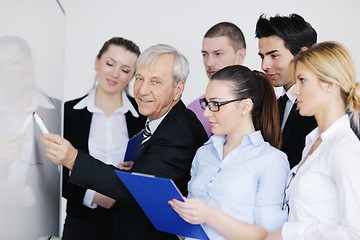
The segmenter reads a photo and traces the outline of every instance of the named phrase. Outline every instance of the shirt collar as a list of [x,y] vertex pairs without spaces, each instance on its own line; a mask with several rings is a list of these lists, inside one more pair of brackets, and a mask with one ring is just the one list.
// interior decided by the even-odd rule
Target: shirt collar
[[168,113],[167,111],[167,113],[160,117],[160,118],[150,121],[147,118],[147,121],[149,121],[149,127],[152,134],[153,134],[162,121]]
[[[74,109],[79,109],[77,110],[84,109],[86,106],[90,113],[96,113],[103,112],[95,106],[95,89],[94,89],[90,91],[90,92],[87,96],[77,103],[74,107]],[[115,111],[114,113],[119,112],[119,111],[125,114],[126,112],[130,111],[133,116],[135,117],[139,117],[139,115],[134,107],[131,103],[125,91],[123,89],[122,94],[122,100],[123,106]]]
[[[245,145],[251,144],[255,146],[261,145],[264,141],[263,137],[260,131],[259,130],[244,136],[240,145],[240,146]],[[213,144],[215,148],[219,148],[221,146],[227,141],[227,137],[223,135],[214,135],[213,134],[207,143],[213,143]]]
[[345,115],[336,120],[336,121],[327,128],[321,135],[318,127],[308,134],[306,138],[306,145],[309,145],[315,142],[319,136],[321,137],[322,141],[330,141],[337,135],[345,129],[350,127],[350,122],[349,118],[347,114],[345,114]]
[[322,140],[326,140],[328,141],[332,140],[335,136],[344,131],[344,129],[350,128],[350,122],[349,117],[346,113],[345,115],[336,120],[329,128],[324,131],[321,135]]
[[290,89],[287,91],[286,92],[284,88],[284,94],[286,94],[291,102],[294,104],[296,101],[296,97],[293,93],[293,89],[295,88],[295,84],[293,85],[292,85]]

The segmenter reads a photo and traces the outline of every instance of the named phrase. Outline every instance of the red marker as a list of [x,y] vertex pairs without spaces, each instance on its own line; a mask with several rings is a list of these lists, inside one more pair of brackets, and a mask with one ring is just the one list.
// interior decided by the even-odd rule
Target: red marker
[[41,130],[43,134],[45,134],[49,133],[49,132],[42,119],[36,112],[33,112],[33,114],[35,121]]

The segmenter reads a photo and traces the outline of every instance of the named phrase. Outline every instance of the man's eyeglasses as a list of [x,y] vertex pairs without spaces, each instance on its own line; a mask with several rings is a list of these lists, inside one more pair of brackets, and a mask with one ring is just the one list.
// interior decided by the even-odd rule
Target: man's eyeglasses
[[247,98],[240,98],[227,101],[219,102],[213,101],[209,101],[209,102],[204,98],[201,99],[199,99],[199,102],[202,109],[205,110],[207,106],[208,107],[210,111],[214,112],[218,112],[220,110],[220,106],[227,105],[225,104],[231,103],[236,101],[240,101],[245,99]]

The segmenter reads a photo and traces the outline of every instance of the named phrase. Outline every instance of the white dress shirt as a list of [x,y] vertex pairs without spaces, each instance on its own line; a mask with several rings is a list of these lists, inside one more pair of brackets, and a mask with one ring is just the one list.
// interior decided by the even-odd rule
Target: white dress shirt
[[[132,105],[124,90],[122,93],[122,102],[123,106],[114,111],[110,116],[106,116],[103,111],[95,106],[95,90],[92,90],[87,96],[74,106],[74,109],[82,109],[87,107],[88,111],[92,113],[92,117],[88,142],[89,154],[93,157],[107,164],[110,164],[116,166],[123,161],[127,145],[129,139],[125,115],[129,110],[135,118],[139,116],[135,109]],[[85,194],[83,204],[91,208],[96,208],[98,205],[93,203],[95,191],[88,189]]]
[[[314,129],[306,138],[306,145],[303,152],[303,160],[291,170],[297,174],[293,178],[287,192],[289,199],[289,205],[290,209],[288,222],[284,224],[282,231],[282,240],[360,240],[360,142],[350,127],[349,119],[346,114],[331,125],[327,130],[320,134],[318,128]],[[322,141],[318,147],[311,155],[306,158],[312,146],[319,136]]]
[[149,121],[149,126],[151,134],[153,135],[156,130],[161,123],[162,121],[168,113],[168,112],[164,114],[164,115],[157,119],[151,121],[150,122],[148,118],[147,121]]
[[288,118],[292,108],[296,101],[296,97],[292,92],[295,87],[295,83],[286,93],[284,90],[284,94],[287,94],[288,98],[288,100],[285,107],[284,113],[283,120],[281,124],[282,131]]

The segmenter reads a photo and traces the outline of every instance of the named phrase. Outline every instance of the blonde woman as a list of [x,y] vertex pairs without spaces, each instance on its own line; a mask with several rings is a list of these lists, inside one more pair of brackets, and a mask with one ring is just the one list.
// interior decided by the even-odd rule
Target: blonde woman
[[[137,106],[134,99],[126,93],[127,86],[134,76],[136,62],[140,53],[139,47],[132,41],[119,37],[113,37],[104,43],[95,59],[96,85],[90,93],[80,98],[66,102],[64,109],[64,137],[75,147],[108,164],[118,166],[123,160],[128,140],[143,128],[146,118],[140,115],[137,110]],[[62,240],[79,240],[84,239],[89,240],[112,239],[112,226],[113,220],[112,209],[115,204],[115,200],[96,191],[69,183],[70,169],[63,167],[63,179],[62,196],[67,199],[66,215]]]
[[324,42],[315,45],[308,50],[298,54],[290,64],[289,76],[296,79],[296,86],[293,92],[297,97],[297,105],[301,116],[315,116],[318,126],[306,138],[306,143],[301,162],[291,170],[285,203],[289,208],[289,218],[282,228],[267,235],[266,240],[321,240],[342,239],[351,240],[360,239],[360,189],[358,185],[360,181],[359,171],[360,167],[359,117],[360,107],[360,85],[355,79],[355,72],[352,60],[347,50],[340,44],[336,42]]

